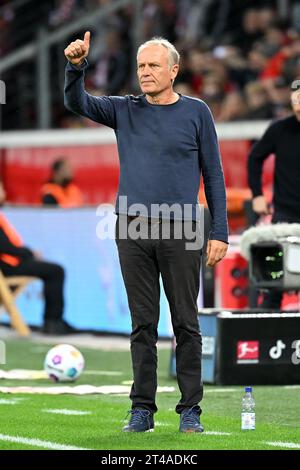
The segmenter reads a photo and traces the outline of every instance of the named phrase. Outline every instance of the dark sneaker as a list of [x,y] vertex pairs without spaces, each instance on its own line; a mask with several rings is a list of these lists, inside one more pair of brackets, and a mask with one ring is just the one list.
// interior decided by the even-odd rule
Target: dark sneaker
[[150,432],[154,431],[154,423],[153,414],[151,411],[144,409],[133,409],[128,412],[128,415],[130,412],[131,416],[128,424],[123,427],[123,432]]
[[200,422],[200,414],[198,405],[193,407],[184,409],[181,413],[180,416],[180,425],[179,430],[180,432],[191,433],[202,433],[204,430],[204,428]]
[[42,333],[52,335],[63,335],[74,334],[78,333],[78,331],[66,322],[63,320],[46,320],[44,325],[42,329]]

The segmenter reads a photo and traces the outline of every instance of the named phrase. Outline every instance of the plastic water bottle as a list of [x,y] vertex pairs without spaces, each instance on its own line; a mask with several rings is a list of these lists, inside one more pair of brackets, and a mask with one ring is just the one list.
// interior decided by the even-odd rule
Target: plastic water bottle
[[241,429],[244,430],[255,430],[255,403],[252,391],[252,387],[245,387],[245,393],[242,399],[242,404],[241,425]]

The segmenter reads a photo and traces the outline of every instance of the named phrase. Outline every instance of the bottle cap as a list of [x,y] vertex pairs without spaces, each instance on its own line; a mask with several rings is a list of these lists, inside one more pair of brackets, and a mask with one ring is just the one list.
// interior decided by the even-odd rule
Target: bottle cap
[[246,387],[245,388],[245,392],[252,392],[252,387],[250,386]]

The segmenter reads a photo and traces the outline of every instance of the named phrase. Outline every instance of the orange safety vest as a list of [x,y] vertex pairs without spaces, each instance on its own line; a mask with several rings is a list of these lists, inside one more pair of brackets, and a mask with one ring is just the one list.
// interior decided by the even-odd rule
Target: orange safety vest
[[[227,210],[230,215],[235,214],[244,213],[244,201],[252,199],[252,194],[249,188],[240,188],[226,187]],[[201,188],[199,195],[200,204],[204,204],[207,208],[207,204],[205,196],[204,188]]]
[[54,183],[46,183],[42,188],[42,197],[48,194],[53,196],[57,201],[59,206],[65,208],[79,207],[83,205],[83,200],[82,193],[78,187],[75,184],[71,183],[65,187],[59,185]]
[[[2,229],[8,238],[11,243],[17,247],[19,247],[23,246],[23,242],[20,236],[12,226],[7,219],[1,212],[0,215],[0,229]],[[0,247],[0,260],[12,266],[16,266],[20,263],[20,259],[17,257],[10,255],[1,253],[1,245]]]

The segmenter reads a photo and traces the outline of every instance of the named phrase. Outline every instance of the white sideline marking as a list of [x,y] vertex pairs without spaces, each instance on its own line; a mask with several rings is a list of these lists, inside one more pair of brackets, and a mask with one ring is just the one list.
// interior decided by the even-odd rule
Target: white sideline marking
[[69,445],[61,444],[49,441],[45,441],[38,439],[25,438],[23,437],[0,434],[0,441],[12,442],[27,445],[35,446],[37,447],[41,447],[53,450],[90,450],[90,449],[73,446]]
[[278,447],[283,447],[293,449],[300,449],[300,444],[295,443],[291,442],[286,442],[276,441],[272,442],[268,441],[265,441],[264,443],[271,446]]
[[299,389],[300,387],[300,385],[287,385],[289,386],[285,386],[282,388],[287,389]]
[[219,393],[234,392],[241,391],[238,389],[232,389],[234,388],[228,389],[230,388],[226,389],[221,388],[217,389],[207,389],[209,390],[205,389],[204,391],[205,395],[207,393]]
[[15,405],[19,403],[20,401],[21,400],[11,399],[0,399],[0,405]]
[[43,409],[42,411],[46,413],[58,414],[67,415],[79,415],[77,416],[84,415],[88,415],[93,414],[89,411],[83,411],[64,409]]
[[113,376],[119,376],[124,374],[120,371],[115,371],[91,370],[87,370],[83,372],[83,376],[84,374],[89,375],[96,375]]

